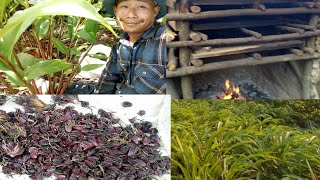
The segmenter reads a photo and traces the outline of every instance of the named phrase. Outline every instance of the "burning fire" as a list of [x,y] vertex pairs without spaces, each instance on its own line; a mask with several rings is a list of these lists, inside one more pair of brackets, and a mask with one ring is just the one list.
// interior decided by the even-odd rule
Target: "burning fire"
[[240,88],[236,86],[232,86],[230,85],[230,81],[228,80],[226,80],[225,84],[226,88],[226,92],[223,94],[222,95],[220,99],[244,99],[240,94]]

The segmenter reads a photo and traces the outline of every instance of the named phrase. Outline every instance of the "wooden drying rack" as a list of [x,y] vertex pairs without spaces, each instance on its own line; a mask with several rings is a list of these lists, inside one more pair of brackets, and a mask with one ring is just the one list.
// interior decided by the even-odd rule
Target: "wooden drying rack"
[[[183,99],[193,99],[192,81],[191,76],[195,74],[235,67],[244,66],[249,66],[282,62],[289,62],[296,74],[302,84],[303,98],[307,99],[314,98],[319,98],[312,75],[314,76],[315,68],[320,71],[319,66],[319,53],[316,47],[316,37],[320,35],[320,27],[318,14],[320,14],[320,0],[231,0],[167,0],[168,13],[167,18],[168,23],[167,28],[167,42],[168,54],[167,59],[168,63],[166,76],[169,82],[173,77],[180,77],[182,96]],[[233,38],[221,38],[209,39],[207,35],[201,32],[201,30],[233,29],[238,30],[248,36]],[[246,54],[247,58],[217,62],[205,63],[203,58],[231,55]],[[252,27],[271,26],[287,33],[271,35],[265,35],[252,29]],[[268,50],[277,50],[284,49],[288,50],[289,54],[263,57],[260,52]],[[249,17],[248,19],[235,22],[222,21],[201,23],[201,20],[230,18],[231,17]],[[226,8],[222,9],[201,11],[201,7],[209,6],[212,7],[223,6],[225,7],[244,6],[244,8]],[[311,15],[307,22],[303,21],[299,19],[289,18],[286,16],[304,14]],[[261,21],[254,19],[250,20],[250,17],[262,17],[278,17]],[[279,5],[286,3],[292,6],[279,8],[275,5]],[[298,61],[304,60],[303,69]],[[177,48],[179,52],[178,57],[174,56]],[[274,5],[269,9],[268,5]],[[199,20],[196,24],[194,20]]]

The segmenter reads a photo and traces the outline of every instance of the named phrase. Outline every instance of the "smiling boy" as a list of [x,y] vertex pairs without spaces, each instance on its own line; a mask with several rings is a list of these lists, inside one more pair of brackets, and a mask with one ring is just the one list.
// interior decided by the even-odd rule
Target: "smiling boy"
[[106,66],[103,71],[95,90],[95,93],[112,94],[165,94],[166,87],[165,70],[166,49],[165,34],[165,26],[159,24],[155,21],[166,14],[165,0],[104,0],[103,5],[110,14],[115,16],[120,27],[124,32],[117,43],[113,46],[111,54]]

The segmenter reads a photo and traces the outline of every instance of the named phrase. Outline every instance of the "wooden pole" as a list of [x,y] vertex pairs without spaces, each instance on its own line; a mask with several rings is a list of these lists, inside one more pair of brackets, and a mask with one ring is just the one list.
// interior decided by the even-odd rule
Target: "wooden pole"
[[[183,77],[181,77],[181,84],[182,98],[185,99],[193,99],[192,76],[185,76]],[[188,67],[190,62],[190,52],[189,48],[180,48],[179,51],[179,59],[180,65],[183,69],[183,67]],[[181,21],[180,26],[179,37],[179,41],[186,41],[189,39],[190,29],[189,22],[187,21]],[[188,1],[190,0],[181,0],[180,3],[180,12],[183,13],[187,13],[189,10],[189,5]]]
[[178,41],[166,43],[168,48],[177,47],[181,47],[202,46],[214,46],[233,45],[237,44],[256,43],[268,42],[283,41],[297,39],[307,38],[310,37],[319,36],[320,34],[320,30],[318,30],[314,32],[308,31],[303,34],[295,33],[276,35],[262,36],[262,38],[258,39],[254,37],[237,38],[219,39],[213,39],[205,41],[198,42],[188,41]]
[[279,42],[269,43],[250,45],[231,47],[227,47],[215,48],[209,51],[205,51],[197,53],[195,53],[191,55],[192,59],[199,59],[213,57],[229,55],[237,54],[248,53],[263,51],[269,50],[284,49],[293,47],[297,47],[301,46],[305,42],[297,40],[291,40],[293,41]]
[[189,20],[197,20],[201,19],[218,18],[228,17],[245,16],[258,16],[275,15],[279,15],[300,14],[318,14],[320,13],[320,9],[312,9],[304,7],[300,7],[296,8],[279,8],[269,9],[265,11],[262,11],[258,9],[239,9],[223,10],[211,11],[201,12],[197,14],[191,13],[183,13],[171,14],[167,14],[167,19],[168,21]]
[[[263,21],[247,19],[246,20],[242,20],[226,22],[216,22],[212,23],[204,22],[203,23],[197,22],[197,24],[193,24],[191,25],[193,30],[197,31],[202,30],[208,30],[223,29],[240,28],[244,27],[248,28],[253,27],[265,26],[284,25],[288,23],[288,22],[292,22],[294,21],[289,21],[283,18],[277,17],[277,18],[270,20],[263,20]],[[168,21],[171,22],[175,22],[173,21]]]
[[298,2],[294,3],[297,4],[299,6],[310,8],[314,8],[315,7],[315,3],[313,2]]
[[190,6],[190,11],[193,13],[200,13],[201,11],[201,7],[199,6]]
[[[303,76],[302,86],[302,90],[303,98],[306,99],[311,99],[309,98],[315,99],[319,99],[319,96],[315,85],[315,81],[313,84],[312,79],[313,65],[314,61],[310,60],[309,60],[305,62]],[[305,45],[309,48],[315,48],[315,45],[316,37],[309,37],[307,41],[307,45]],[[313,27],[316,27],[318,23],[318,17],[317,15],[313,15],[310,20],[310,24],[309,25]],[[320,72],[316,72],[314,73],[318,73]]]
[[166,43],[173,41],[177,35],[171,28],[170,25],[166,25]]
[[172,71],[176,70],[177,66],[177,57],[175,57],[174,50],[175,52],[175,48],[169,48],[168,54],[167,58],[168,56],[168,62],[167,67],[168,71]]
[[301,24],[291,23],[287,23],[289,24],[285,24],[288,26],[302,29],[309,30],[313,30],[313,27],[308,25]]
[[297,28],[285,26],[276,26],[276,28],[278,28],[284,31],[289,31],[290,32],[302,34],[306,32],[304,31],[306,30]]
[[302,50],[293,48],[290,48],[289,51],[290,52],[298,56],[303,56],[304,54],[304,52]]
[[192,4],[199,5],[242,5],[249,4],[266,3],[270,3],[274,4],[281,3],[291,3],[298,2],[298,0],[191,0]]
[[262,34],[248,29],[244,28],[240,28],[241,32],[242,32],[249,35],[253,36],[259,39],[262,37]]
[[177,77],[182,76],[189,76],[195,74],[203,73],[211,71],[237,67],[244,66],[252,66],[266,64],[274,63],[291,61],[306,60],[314,59],[320,55],[320,54],[317,53],[313,55],[308,55],[308,54],[301,56],[297,56],[293,54],[284,55],[276,56],[264,57],[259,61],[255,60],[255,58],[251,57],[242,59],[226,61],[211,63],[205,64],[201,67],[195,67],[193,66],[176,68],[178,69],[175,71],[167,71],[167,78]]

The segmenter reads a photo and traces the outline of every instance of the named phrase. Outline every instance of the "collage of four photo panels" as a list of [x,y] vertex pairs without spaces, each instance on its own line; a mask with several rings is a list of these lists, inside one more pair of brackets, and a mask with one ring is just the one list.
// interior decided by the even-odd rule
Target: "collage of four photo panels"
[[0,180],[152,180],[232,180],[236,179],[273,180],[320,180],[320,0],[35,0],[23,1],[1,0],[0,5]]

